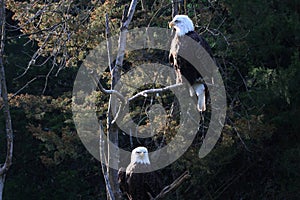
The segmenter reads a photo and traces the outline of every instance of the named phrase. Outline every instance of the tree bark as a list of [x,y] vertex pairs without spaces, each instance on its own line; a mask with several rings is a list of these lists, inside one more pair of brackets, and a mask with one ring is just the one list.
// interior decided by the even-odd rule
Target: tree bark
[[0,176],[0,200],[2,200],[4,186],[5,180],[5,175],[1,175],[3,176]]
[[0,90],[3,106],[2,104],[3,113],[5,121],[6,139],[7,146],[6,149],[6,156],[4,164],[0,166],[0,200],[2,200],[3,190],[5,181],[5,177],[8,170],[12,163],[13,145],[13,132],[12,128],[10,112],[9,108],[8,97],[6,82],[5,76],[4,61],[4,54],[5,26],[5,0],[0,0],[0,20],[1,34],[0,55],[0,83],[1,85]]
[[178,0],[172,0],[172,18],[174,18],[178,13],[179,6],[178,3],[179,3]]
[[[112,81],[111,88],[113,90],[115,86],[121,78],[121,70],[123,63],[124,56],[126,45],[126,38],[128,30],[128,27],[132,19],[137,4],[137,0],[132,0],[129,8],[126,6],[123,13],[122,21],[120,31],[120,35],[118,45],[118,52],[116,60],[115,65],[111,70]],[[116,123],[112,123],[120,105],[117,98],[113,98],[111,94],[109,104],[107,121],[108,129],[108,140],[114,145],[108,145],[108,166],[118,166],[119,158],[119,140],[118,136],[119,132],[119,128]],[[121,199],[121,195],[118,183],[117,170],[107,167],[107,172],[109,179],[110,185],[113,192],[114,198],[117,200]],[[110,199],[109,194],[106,198]]]

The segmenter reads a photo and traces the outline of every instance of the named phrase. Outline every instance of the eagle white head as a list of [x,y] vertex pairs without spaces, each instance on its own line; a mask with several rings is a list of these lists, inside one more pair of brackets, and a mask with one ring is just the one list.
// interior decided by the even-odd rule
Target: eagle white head
[[182,36],[191,31],[194,31],[194,26],[192,20],[186,15],[176,15],[173,19],[169,24],[169,27],[174,29],[175,30],[177,35],[180,36]]
[[131,164],[135,163],[146,164],[150,164],[150,162],[147,148],[145,147],[138,147],[134,149],[131,154]]

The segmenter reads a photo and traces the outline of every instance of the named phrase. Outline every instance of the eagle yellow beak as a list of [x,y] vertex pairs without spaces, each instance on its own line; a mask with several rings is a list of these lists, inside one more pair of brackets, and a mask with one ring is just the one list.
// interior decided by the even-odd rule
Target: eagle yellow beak
[[172,21],[170,22],[169,23],[169,28],[174,28],[172,27],[176,24]]

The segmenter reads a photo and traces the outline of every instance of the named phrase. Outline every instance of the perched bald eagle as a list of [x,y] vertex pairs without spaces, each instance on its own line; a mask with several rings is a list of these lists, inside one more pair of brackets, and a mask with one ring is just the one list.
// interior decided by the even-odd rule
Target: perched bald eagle
[[137,147],[132,151],[131,156],[131,162],[127,167],[125,172],[125,168],[120,168],[118,172],[118,180],[120,188],[123,194],[126,194],[129,200],[150,200],[150,194],[153,198],[158,195],[162,188],[162,182],[157,172],[152,171],[147,148],[143,147]]
[[212,52],[210,47],[204,38],[197,34],[194,30],[194,26],[192,20],[188,16],[184,15],[176,15],[173,19],[169,24],[169,27],[175,31],[175,35],[172,41],[170,50],[169,59],[170,62],[173,66],[175,70],[176,74],[176,83],[182,83],[182,76],[184,76],[192,87],[190,89],[191,96],[194,92],[196,94],[198,101],[197,105],[197,109],[201,112],[206,110],[206,106],[205,97],[206,87],[203,83],[202,78],[200,74],[196,68],[191,64],[181,57],[179,56],[180,52],[187,51],[193,51],[189,45],[184,43],[188,43],[185,37],[190,37],[200,45],[207,51],[208,55],[212,57]]

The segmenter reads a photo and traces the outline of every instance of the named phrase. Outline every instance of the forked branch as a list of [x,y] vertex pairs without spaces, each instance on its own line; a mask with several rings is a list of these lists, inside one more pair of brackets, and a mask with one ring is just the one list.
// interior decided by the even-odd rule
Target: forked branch
[[121,117],[120,113],[124,110],[125,106],[129,104],[132,101],[141,96],[147,97],[150,94],[158,93],[162,93],[181,86],[183,85],[181,83],[177,84],[170,85],[163,88],[152,89],[144,90],[136,94],[127,100],[125,98],[122,94],[115,90],[106,90],[99,81],[98,83],[98,86],[101,92],[102,92],[109,95],[113,94],[116,95],[121,102],[118,110],[113,120],[112,119],[112,124],[113,124]]

